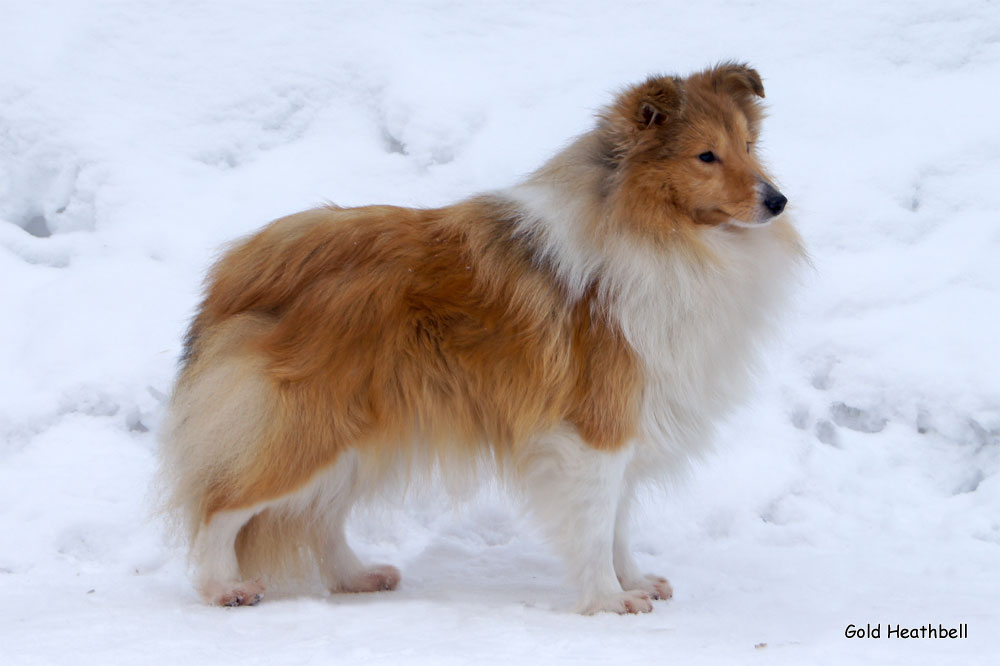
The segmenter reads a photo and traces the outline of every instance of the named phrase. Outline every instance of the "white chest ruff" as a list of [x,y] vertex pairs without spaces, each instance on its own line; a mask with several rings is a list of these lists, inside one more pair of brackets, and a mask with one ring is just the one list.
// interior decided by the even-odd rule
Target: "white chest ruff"
[[619,256],[605,268],[610,283],[606,293],[608,309],[641,360],[645,371],[641,437],[670,462],[695,453],[707,444],[713,423],[740,399],[749,381],[757,348],[769,331],[769,324],[783,299],[795,257],[771,227],[740,232],[710,227],[702,232],[714,258],[711,262],[693,260],[681,252],[655,255],[648,249],[619,250]]
[[542,251],[573,297],[580,297],[590,282],[598,279],[600,309],[618,325],[642,364],[645,378],[641,412],[640,450],[648,454],[649,462],[670,464],[697,452],[707,443],[713,423],[741,397],[750,377],[756,348],[764,339],[774,314],[784,300],[786,288],[799,255],[773,224],[745,230],[707,227],[699,231],[708,255],[697,260],[686,247],[664,251],[622,238],[598,248],[580,225],[587,208],[562,195],[557,188],[522,185],[504,195],[515,202],[522,212],[521,228],[542,242]]

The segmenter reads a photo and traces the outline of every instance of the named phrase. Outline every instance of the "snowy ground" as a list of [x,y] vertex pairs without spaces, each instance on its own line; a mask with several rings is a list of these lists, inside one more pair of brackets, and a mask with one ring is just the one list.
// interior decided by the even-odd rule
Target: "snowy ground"
[[[899,664],[985,663],[1000,651],[1000,226],[1000,7],[977,0],[853,0],[806,7],[796,2],[395,3],[2,2],[0,28],[0,570],[0,664],[410,663],[415,664],[605,663],[639,657],[672,663]],[[201,606],[186,579],[182,552],[164,543],[162,525],[149,516],[156,430],[202,275],[222,243],[275,217],[325,201],[433,206],[512,183],[592,123],[592,114],[619,87],[655,71],[684,73],[728,57],[749,60],[763,73],[771,110],[763,147],[805,235],[814,261],[780,343],[774,344],[755,399],[721,430],[716,454],[669,494],[650,493],[636,522],[639,563],[672,579],[677,597],[641,617],[571,615],[573,592],[559,577],[559,563],[506,499],[491,494],[452,512],[436,497],[392,511],[359,513],[350,529],[360,552],[403,569],[402,589],[383,595],[271,599],[257,608],[226,610]],[[967,640],[848,640],[843,631],[848,624],[969,624]]]

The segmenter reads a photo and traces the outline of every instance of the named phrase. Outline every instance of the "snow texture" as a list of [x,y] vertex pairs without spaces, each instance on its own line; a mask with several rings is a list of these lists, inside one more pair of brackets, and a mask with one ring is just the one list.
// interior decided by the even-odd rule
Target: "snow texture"
[[[841,2],[510,2],[18,2],[2,0],[0,31],[0,590],[0,664],[416,664],[607,663],[638,659],[687,664],[983,664],[1000,654],[1000,223],[1000,7],[985,0],[845,0]],[[770,348],[753,399],[721,428],[713,457],[696,465],[685,484],[646,493],[636,520],[636,554],[644,569],[669,576],[677,595],[646,616],[577,616],[557,559],[508,498],[490,491],[457,507],[436,496],[355,514],[349,533],[363,556],[402,568],[403,586],[388,594],[273,597],[252,610],[202,606],[186,577],[183,551],[165,540],[163,521],[151,514],[155,435],[205,270],[223,245],[276,217],[327,201],[433,206],[513,183],[593,123],[593,114],[616,90],[653,72],[683,74],[731,57],[751,62],[764,76],[770,110],[762,147],[808,243],[812,259],[781,335]],[[968,640],[847,639],[850,624],[967,625]]]

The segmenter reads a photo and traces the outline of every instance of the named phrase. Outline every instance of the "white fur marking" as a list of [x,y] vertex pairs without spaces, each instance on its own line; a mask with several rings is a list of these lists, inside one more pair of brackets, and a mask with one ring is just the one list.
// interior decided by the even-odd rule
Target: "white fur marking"
[[522,453],[516,464],[519,482],[526,494],[531,509],[543,525],[557,550],[568,564],[568,577],[580,590],[579,611],[586,613],[603,611],[624,612],[645,612],[652,609],[642,591],[623,591],[614,569],[614,544],[619,503],[623,495],[625,472],[633,454],[632,446],[616,452],[599,451],[585,444],[575,432],[566,427],[544,436]]
[[218,603],[221,595],[227,594],[242,583],[234,546],[237,535],[241,529],[260,509],[253,508],[214,514],[210,521],[199,529],[191,550],[191,557],[197,571],[197,587],[208,603]]
[[580,296],[591,279],[600,275],[599,296],[602,309],[608,311],[644,364],[647,382],[643,400],[641,438],[655,446],[639,446],[636,476],[649,476],[664,468],[673,469],[706,445],[713,423],[741,396],[750,374],[755,349],[783,296],[796,256],[771,225],[754,224],[754,234],[706,226],[699,233],[715,260],[697,261],[679,248],[658,251],[617,236],[598,249],[583,240],[586,221],[576,198],[554,183],[534,182],[511,189],[506,195],[523,208],[524,225],[542,238],[544,250],[574,298]]

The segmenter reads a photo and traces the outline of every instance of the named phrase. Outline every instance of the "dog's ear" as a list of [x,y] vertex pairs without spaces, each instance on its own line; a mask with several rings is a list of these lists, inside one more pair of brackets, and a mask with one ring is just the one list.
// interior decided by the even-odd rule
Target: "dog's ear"
[[669,119],[676,116],[680,110],[682,97],[678,82],[668,77],[650,77],[647,81],[622,95],[620,101],[624,102],[625,108],[620,109],[641,130],[661,126]]
[[606,160],[616,164],[624,155],[640,145],[655,139],[658,130],[680,115],[683,97],[680,84],[676,79],[661,76],[648,78],[644,83],[626,89],[601,113],[604,143],[609,153]]
[[680,80],[664,76],[651,76],[643,83],[624,90],[601,114],[601,160],[615,167],[632,151],[655,144],[662,128],[681,115],[684,97]]
[[716,91],[730,95],[740,102],[746,102],[753,101],[753,96],[764,98],[765,94],[761,78],[757,71],[745,64],[731,63],[723,63],[714,68],[711,73],[712,86]]

